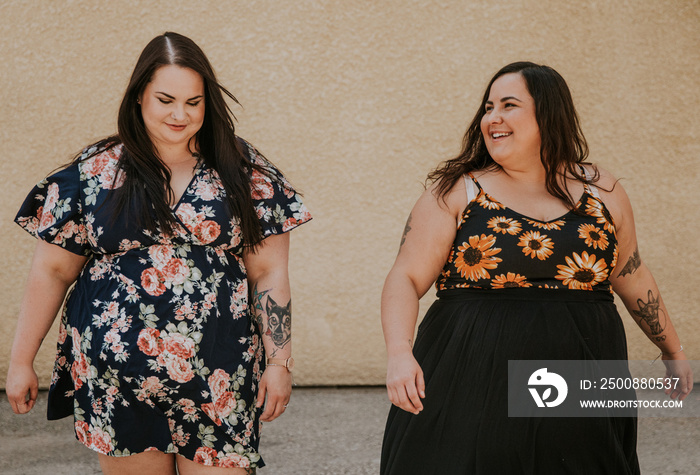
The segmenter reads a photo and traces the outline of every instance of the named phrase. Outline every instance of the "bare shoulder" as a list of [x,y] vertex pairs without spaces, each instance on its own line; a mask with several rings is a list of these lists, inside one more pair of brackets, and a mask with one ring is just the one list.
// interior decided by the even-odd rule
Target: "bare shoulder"
[[[604,168],[599,166],[595,166],[599,174],[599,178],[593,185],[597,187],[601,199],[609,210],[618,226],[627,220],[632,211],[631,205],[627,194],[620,180],[610,172]],[[585,165],[589,171],[593,172],[593,165]]]
[[438,193],[439,181],[432,183],[422,195],[421,200],[431,201],[444,212],[446,212],[456,217],[462,214],[467,204],[467,196],[465,183],[463,179],[459,179],[442,197]]

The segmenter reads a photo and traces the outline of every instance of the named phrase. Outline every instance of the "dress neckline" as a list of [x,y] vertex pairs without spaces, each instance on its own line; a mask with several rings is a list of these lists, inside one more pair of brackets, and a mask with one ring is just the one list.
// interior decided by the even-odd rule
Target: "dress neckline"
[[573,208],[569,210],[565,213],[558,217],[548,220],[543,220],[535,218],[528,216],[509,207],[504,205],[503,203],[489,195],[485,190],[481,189],[480,194],[487,197],[489,201],[497,203],[504,209],[509,211],[525,219],[545,224],[549,224],[563,219],[567,216],[572,213],[574,209],[578,209],[582,205],[583,200],[587,193],[585,189],[581,196],[575,204]]
[[177,201],[171,208],[172,213],[176,213],[177,209],[179,208],[185,197],[190,191],[193,184],[203,168],[204,164],[204,160],[198,160],[195,166],[193,175],[188,184],[184,190],[182,194]]
[[[502,209],[507,210],[525,219],[544,224],[549,224],[563,219],[572,213],[581,206],[588,193],[587,188],[584,183],[584,190],[572,209],[569,210],[560,216],[549,220],[542,220],[528,216],[509,207],[503,204],[500,200],[496,199],[484,190],[480,184],[472,174],[473,173],[467,173],[479,189],[479,193],[473,201],[479,201],[479,197],[485,197],[489,201],[498,204]],[[464,210],[465,212],[471,203],[468,203]]]

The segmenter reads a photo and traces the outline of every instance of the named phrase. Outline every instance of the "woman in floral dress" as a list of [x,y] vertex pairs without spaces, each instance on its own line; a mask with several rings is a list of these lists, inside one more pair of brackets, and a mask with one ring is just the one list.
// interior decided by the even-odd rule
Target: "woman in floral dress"
[[[650,271],[639,257],[631,206],[623,188],[608,172],[586,163],[587,148],[567,85],[553,68],[522,62],[506,66],[493,77],[464,139],[462,153],[429,175],[433,182],[410,213],[397,259],[387,278],[382,297],[382,320],[388,355],[387,388],[392,405],[385,432],[381,464],[382,475],[543,474],[637,474],[636,418],[508,418],[508,360],[627,360],[625,332],[613,301],[612,290],[619,295],[642,330],[662,353],[665,365],[680,382],[669,396],[683,400],[692,389],[692,373]],[[419,300],[435,282],[438,299],[426,314],[413,343]]]
[[117,134],[85,149],[70,165],[40,182],[26,199],[15,221],[39,239],[19,317],[7,383],[7,395],[16,414],[30,411],[37,397],[37,377],[32,362],[66,294],[48,406],[49,420],[74,415],[76,438],[97,453],[104,473],[193,474],[200,473],[252,473],[264,464],[258,452],[260,421],[271,421],[283,413],[291,395],[291,300],[287,268],[289,244],[288,231],[312,218],[286,178],[250,144],[235,136],[232,115],[223,96],[234,97],[217,82],[206,56],[192,40],[172,32],[154,38],[141,53],[120,108]]

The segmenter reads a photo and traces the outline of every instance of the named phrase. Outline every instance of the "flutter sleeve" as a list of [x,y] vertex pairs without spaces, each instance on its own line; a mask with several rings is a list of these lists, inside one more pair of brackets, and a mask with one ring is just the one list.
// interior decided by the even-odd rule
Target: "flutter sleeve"
[[24,201],[15,218],[15,222],[32,235],[49,243],[57,245],[75,254],[86,256],[92,252],[87,237],[87,232],[82,212],[82,206],[80,190],[80,178],[78,165],[74,164],[44,179],[33,188]]
[[253,201],[262,229],[264,237],[284,233],[312,219],[310,212],[302,201],[301,197],[277,168],[273,165],[248,144],[248,148],[252,161],[263,167],[270,172],[271,177],[254,169],[251,178],[251,192]]

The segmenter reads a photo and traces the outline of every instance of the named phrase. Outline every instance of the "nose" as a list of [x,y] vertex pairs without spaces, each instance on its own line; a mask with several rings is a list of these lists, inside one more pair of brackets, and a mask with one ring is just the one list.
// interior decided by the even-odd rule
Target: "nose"
[[171,112],[171,115],[172,119],[177,120],[183,120],[185,116],[184,109],[184,107],[180,105],[175,105]]
[[492,124],[497,124],[502,122],[502,117],[499,111],[495,108],[488,112],[488,122]]

